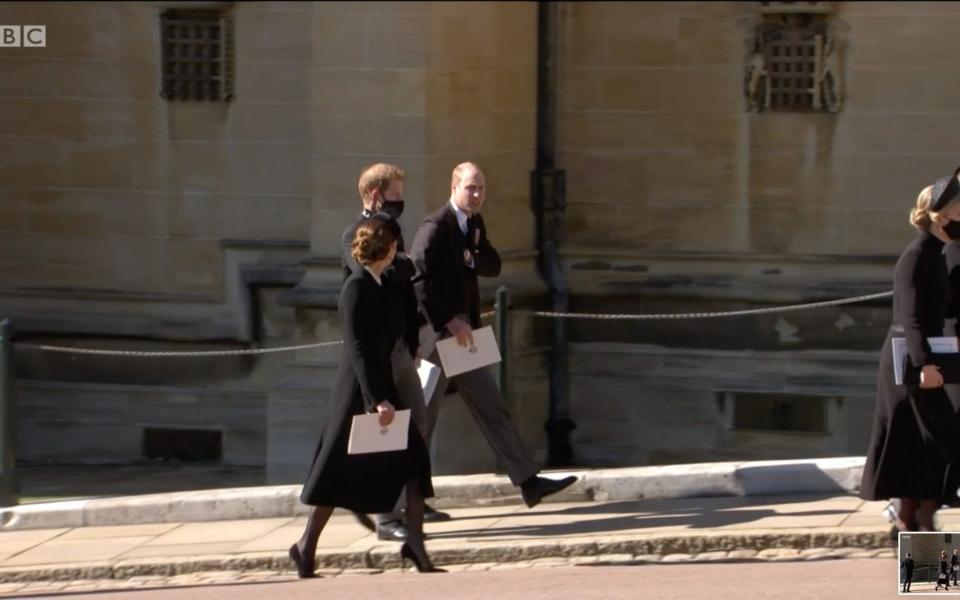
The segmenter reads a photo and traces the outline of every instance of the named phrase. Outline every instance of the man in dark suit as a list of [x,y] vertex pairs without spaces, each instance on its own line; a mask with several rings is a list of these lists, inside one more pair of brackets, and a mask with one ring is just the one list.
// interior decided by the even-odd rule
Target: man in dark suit
[[960,550],[955,548],[951,557],[950,563],[951,567],[950,567],[953,584],[957,586],[958,576],[958,571],[960,571]]
[[[421,354],[436,364],[440,364],[435,347],[437,340],[453,336],[462,347],[473,344],[472,330],[481,326],[478,276],[497,277],[501,268],[500,257],[488,238],[484,222],[479,212],[485,200],[485,177],[474,163],[462,163],[453,170],[450,201],[423,220],[409,253],[417,269],[416,288],[425,324],[420,330]],[[524,501],[530,508],[539,503],[543,497],[566,488],[577,480],[573,476],[558,480],[540,477],[509,415],[502,407],[502,398],[493,376],[488,367],[461,374],[448,379],[442,373],[427,407],[427,435],[429,440],[437,421],[440,400],[452,380],[491,447],[505,467],[513,484],[520,487]]]
[[[412,261],[404,252],[404,243],[398,220],[403,212],[404,204],[403,196],[405,172],[393,164],[377,163],[366,168],[361,175],[357,186],[363,206],[360,215],[343,233],[341,240],[341,262],[345,280],[353,273],[364,270],[352,256],[352,243],[358,225],[369,218],[379,218],[395,222],[398,246],[395,260],[383,273],[384,282],[394,286],[392,297],[404,304],[404,338],[410,350],[409,360],[404,357],[394,356],[392,365],[397,393],[404,405],[411,409],[411,416],[426,441],[427,420],[421,386],[416,367],[418,362],[419,330],[417,302],[411,279],[415,273]],[[379,539],[401,541],[406,539],[406,529],[403,518],[406,493],[401,494],[394,512],[377,515],[376,531]],[[450,519],[450,514],[435,510],[427,504],[423,521],[441,521]],[[368,516],[357,513],[356,518],[371,531],[374,527]]]
[[901,563],[901,568],[903,571],[903,579],[902,592],[909,592],[914,570],[914,562],[911,553],[907,552],[905,558]]

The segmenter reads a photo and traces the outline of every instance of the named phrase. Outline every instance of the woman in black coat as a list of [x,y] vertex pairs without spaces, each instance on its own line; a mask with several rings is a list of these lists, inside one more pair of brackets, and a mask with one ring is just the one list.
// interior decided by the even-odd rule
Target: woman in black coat
[[[928,337],[958,335],[951,318],[955,316],[954,302],[944,254],[945,245],[960,237],[960,183],[955,176],[939,181],[921,192],[909,220],[920,232],[904,251],[897,263],[894,274],[893,320],[882,350],[878,376],[877,401],[872,436],[862,477],[860,497],[867,500],[900,499],[895,530],[935,530],[934,515],[941,504],[956,504],[960,470],[960,442],[957,413],[943,386],[943,379],[937,366],[931,363]],[[909,363],[922,368],[920,385],[896,385],[893,373],[892,341],[895,336],[905,338]]]
[[423,543],[423,517],[425,497],[433,497],[429,457],[424,441],[411,420],[407,450],[349,455],[347,451],[352,417],[366,413],[379,413],[381,425],[390,425],[396,408],[406,408],[399,403],[392,375],[391,352],[408,352],[402,329],[404,304],[383,271],[396,255],[398,230],[395,222],[372,217],[358,226],[353,241],[353,256],[364,269],[353,274],[344,283],[340,296],[339,306],[343,335],[343,352],[333,388],[328,416],[301,497],[303,503],[315,506],[300,540],[291,547],[289,552],[301,578],[313,576],[316,546],[320,533],[336,506],[363,513],[382,513],[391,511],[405,485],[407,492],[406,518],[408,534],[400,555],[412,560],[420,571],[437,571],[430,562]]
[[946,559],[946,552],[941,550],[940,557],[940,562],[937,579],[937,583],[935,591],[939,590],[941,585],[945,586],[946,591],[950,589],[949,582],[949,572]]

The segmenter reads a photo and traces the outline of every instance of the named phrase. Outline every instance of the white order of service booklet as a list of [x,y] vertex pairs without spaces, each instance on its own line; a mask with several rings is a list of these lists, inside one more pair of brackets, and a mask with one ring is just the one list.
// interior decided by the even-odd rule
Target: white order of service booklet
[[441,371],[440,367],[424,359],[421,359],[419,368],[417,369],[423,392],[425,405],[429,405],[432,396],[438,382]]
[[403,450],[407,448],[410,417],[410,409],[396,410],[394,419],[389,426],[382,426],[379,421],[379,414],[375,413],[353,416],[348,446],[349,455]]
[[436,345],[444,373],[448,378],[502,361],[501,357],[491,325],[472,331],[473,345],[465,347],[458,344],[455,337],[451,337],[438,341]]
[[[906,337],[891,337],[894,375],[896,385],[903,385],[903,379],[908,351],[907,353]],[[932,353],[943,354],[958,353],[958,337],[930,337],[926,340],[930,346]]]

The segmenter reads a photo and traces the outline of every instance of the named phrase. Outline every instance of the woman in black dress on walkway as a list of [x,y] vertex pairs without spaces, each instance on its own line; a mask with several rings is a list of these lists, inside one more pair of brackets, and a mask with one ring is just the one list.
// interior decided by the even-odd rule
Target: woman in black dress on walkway
[[[872,436],[862,477],[860,497],[867,500],[900,499],[894,534],[899,530],[935,531],[934,516],[941,504],[956,504],[960,470],[960,441],[957,412],[946,391],[938,367],[930,363],[931,349],[925,338],[940,336],[956,336],[954,296],[948,275],[944,251],[952,239],[960,238],[960,183],[954,174],[921,191],[909,220],[919,233],[899,257],[894,274],[893,320],[882,350],[878,376],[877,402]],[[905,337],[909,362],[922,367],[920,385],[896,385],[893,373],[892,342],[893,337]]]
[[303,535],[289,550],[301,578],[314,576],[315,554],[318,537],[336,506],[363,513],[381,513],[391,511],[405,485],[407,492],[406,518],[408,533],[406,542],[401,548],[401,557],[412,560],[421,572],[441,571],[433,567],[423,544],[423,517],[425,497],[433,497],[429,457],[426,447],[411,418],[407,450],[350,455],[347,451],[352,416],[379,412],[381,425],[392,423],[396,407],[402,409],[394,386],[390,353],[408,351],[401,332],[403,303],[396,293],[397,287],[381,272],[395,257],[399,232],[395,222],[374,217],[358,225],[353,242],[353,256],[364,269],[353,274],[345,281],[340,295],[339,306],[343,335],[343,352],[330,400],[328,417],[300,498],[302,502],[316,507],[309,516]]
[[946,552],[941,550],[940,557],[940,563],[937,578],[937,583],[935,591],[938,591],[942,584],[948,592],[950,588],[949,583],[949,572],[946,559]]

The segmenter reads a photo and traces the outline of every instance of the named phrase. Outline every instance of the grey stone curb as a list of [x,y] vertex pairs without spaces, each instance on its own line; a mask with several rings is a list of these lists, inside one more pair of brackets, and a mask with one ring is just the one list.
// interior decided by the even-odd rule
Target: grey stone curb
[[[429,545],[431,557],[436,565],[530,562],[540,559],[584,559],[583,563],[596,564],[613,561],[618,564],[751,561],[760,560],[811,560],[832,558],[877,556],[877,550],[893,552],[888,545],[887,530],[874,528],[817,528],[784,532],[764,530],[694,535],[671,535],[609,536],[600,538],[544,540],[500,543],[444,545],[440,542]],[[20,582],[125,579],[140,576],[169,576],[212,571],[292,571],[292,564],[285,552],[263,552],[238,555],[219,555],[166,558],[133,559],[118,561],[0,568],[0,583]],[[400,566],[399,545],[392,547],[380,546],[364,551],[337,550],[317,552],[317,569],[392,569]]]
[[[739,496],[849,493],[858,491],[864,457],[843,457],[808,460],[712,463],[630,468],[581,470],[546,473],[550,476],[577,475],[580,480],[563,492],[549,497],[545,502],[621,501],[714,496]],[[3,508],[0,512],[1,531],[176,522],[194,522],[299,516],[307,514],[309,508],[299,503],[300,485],[287,485],[209,490],[33,504]],[[433,504],[440,508],[470,507],[521,503],[517,489],[502,475],[483,474],[475,475],[434,477],[434,486],[437,498]]]

